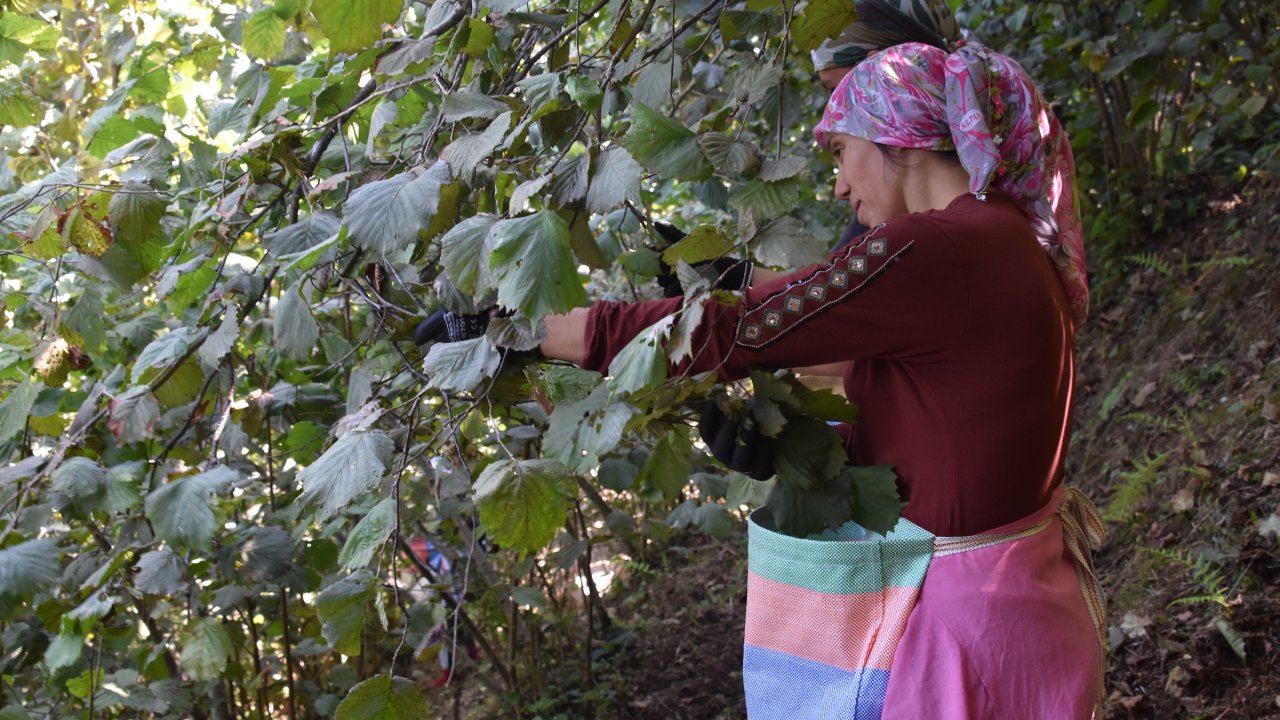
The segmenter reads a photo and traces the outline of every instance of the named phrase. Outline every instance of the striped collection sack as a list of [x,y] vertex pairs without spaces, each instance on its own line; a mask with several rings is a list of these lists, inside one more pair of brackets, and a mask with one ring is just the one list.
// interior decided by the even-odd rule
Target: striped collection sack
[[804,540],[773,531],[769,511],[760,508],[749,517],[748,592],[743,676],[748,714],[752,720],[790,720],[842,718],[873,720],[881,717],[895,651],[917,599],[933,554],[935,537],[904,518],[884,537],[851,522],[834,531]]

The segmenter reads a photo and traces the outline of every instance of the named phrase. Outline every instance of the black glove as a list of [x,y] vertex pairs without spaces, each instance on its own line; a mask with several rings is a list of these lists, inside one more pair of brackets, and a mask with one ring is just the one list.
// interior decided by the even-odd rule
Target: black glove
[[[710,281],[714,289],[741,290],[748,286],[752,271],[752,266],[750,262],[725,257],[693,264],[693,268]],[[658,256],[660,270],[657,280],[663,291],[663,296],[669,298],[685,294],[674,269]],[[658,220],[653,226],[660,236],[670,245],[684,238],[686,234],[675,226]]]
[[704,442],[716,458],[731,469],[758,480],[766,480],[774,474],[774,439],[763,434],[749,421],[740,421],[725,414],[715,402],[708,402],[703,406],[699,422],[699,432]]
[[490,314],[486,312],[474,315],[463,315],[442,309],[434,312],[416,326],[413,335],[414,342],[420,346],[430,342],[456,342],[478,338],[485,334],[490,320]]

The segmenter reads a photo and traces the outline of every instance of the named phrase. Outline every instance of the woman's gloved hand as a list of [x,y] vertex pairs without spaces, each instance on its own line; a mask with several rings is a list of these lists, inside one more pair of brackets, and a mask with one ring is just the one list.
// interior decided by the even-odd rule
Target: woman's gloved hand
[[473,315],[464,315],[441,309],[434,312],[416,326],[413,335],[414,342],[420,346],[432,342],[457,342],[474,339],[485,335],[491,316],[488,311]]
[[[714,289],[741,290],[749,285],[752,272],[752,264],[747,261],[726,257],[693,264],[693,268],[709,281]],[[660,271],[657,280],[667,298],[683,295],[684,291],[673,267],[669,265],[659,257]],[[658,220],[652,226],[669,246],[684,238],[686,234],[674,225]]]
[[750,418],[739,420],[728,415],[712,400],[702,406],[699,422],[699,434],[714,456],[729,468],[757,480],[766,480],[774,475],[774,440],[760,432]]

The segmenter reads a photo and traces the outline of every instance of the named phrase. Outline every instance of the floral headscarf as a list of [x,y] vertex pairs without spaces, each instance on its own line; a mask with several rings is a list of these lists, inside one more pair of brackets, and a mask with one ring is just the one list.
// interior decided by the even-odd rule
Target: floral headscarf
[[952,53],[921,43],[908,43],[874,54],[844,77],[829,100],[823,118],[814,131],[817,142],[826,150],[831,134],[846,134],[889,146],[956,151],[970,178],[969,190],[981,200],[990,187],[1010,194],[1022,208],[1040,242],[1050,256],[1065,287],[1077,327],[1087,316],[1088,296],[1082,228],[1075,196],[1075,166],[1069,142],[1057,119],[1021,66],[1010,58],[971,42]]
[[844,28],[836,37],[825,41],[811,53],[816,71],[841,67],[853,67],[865,59],[870,53],[907,42],[921,42],[941,48],[953,49],[961,37],[959,27],[946,0],[855,0],[853,4],[857,19]]

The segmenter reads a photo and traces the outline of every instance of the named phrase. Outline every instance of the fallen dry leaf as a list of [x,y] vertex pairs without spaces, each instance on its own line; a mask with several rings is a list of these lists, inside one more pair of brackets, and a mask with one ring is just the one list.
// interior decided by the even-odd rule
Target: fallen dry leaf
[[1171,503],[1172,509],[1176,512],[1186,512],[1194,508],[1195,504],[1195,500],[1194,495],[1190,489],[1185,488],[1178,491],[1173,498]]
[[1263,418],[1270,422],[1275,422],[1280,421],[1280,406],[1279,406],[1268,401],[1263,403],[1263,407],[1261,413]]
[[1142,407],[1156,390],[1157,386],[1154,381],[1148,383],[1141,388],[1133,399],[1132,404],[1136,407]]

